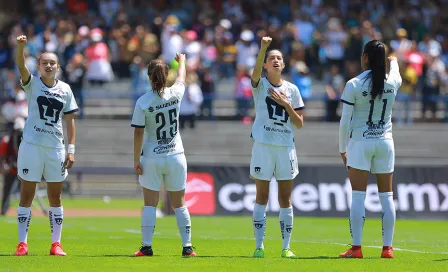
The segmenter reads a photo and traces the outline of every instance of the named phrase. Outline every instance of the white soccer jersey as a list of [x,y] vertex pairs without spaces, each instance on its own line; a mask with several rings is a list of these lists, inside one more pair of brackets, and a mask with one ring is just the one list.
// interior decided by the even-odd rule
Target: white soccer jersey
[[138,99],[133,114],[131,126],[136,127],[145,128],[145,136],[143,148],[143,156],[148,157],[159,157],[177,154],[184,152],[182,141],[178,129],[178,120],[181,101],[185,91],[185,87],[184,83],[177,81],[170,88],[166,88],[162,97],[151,91],[145,94]]
[[370,93],[371,87],[371,80],[366,78],[370,70],[365,71],[361,74],[347,82],[341,100],[344,103],[354,106],[352,118],[350,126],[350,138],[356,140],[367,140],[392,139],[392,110],[396,95],[402,81],[399,72],[398,62],[394,61],[391,64],[391,70],[384,85],[384,89],[382,95],[373,100]]
[[276,103],[271,97],[269,90],[272,89],[278,92],[283,91],[294,109],[299,110],[304,108],[304,104],[297,86],[287,81],[283,80],[282,86],[275,86],[270,83],[267,78],[264,77],[260,79],[257,87],[252,89],[255,104],[256,116],[252,129],[252,135],[251,135],[256,142],[261,143],[280,146],[294,146],[294,142],[293,125],[285,108]]
[[47,147],[58,148],[65,148],[62,121],[63,115],[79,111],[70,86],[59,79],[54,87],[49,87],[44,84],[40,78],[31,75],[30,80],[27,84],[22,86],[26,93],[28,104],[28,116],[23,133],[23,140],[29,143]]

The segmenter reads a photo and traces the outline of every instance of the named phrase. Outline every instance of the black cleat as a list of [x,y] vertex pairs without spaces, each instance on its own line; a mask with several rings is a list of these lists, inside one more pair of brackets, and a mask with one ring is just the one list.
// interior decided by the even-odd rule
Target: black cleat
[[197,256],[195,252],[194,253],[194,248],[191,246],[186,246],[188,247],[183,247],[182,256],[185,257],[193,257]]
[[138,257],[145,256],[153,256],[153,251],[151,246],[143,246],[141,247],[140,247],[139,251],[135,252],[134,255],[134,256]]

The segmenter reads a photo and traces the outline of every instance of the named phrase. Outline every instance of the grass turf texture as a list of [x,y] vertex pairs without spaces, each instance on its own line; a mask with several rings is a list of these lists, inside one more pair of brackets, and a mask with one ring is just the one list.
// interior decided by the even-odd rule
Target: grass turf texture
[[[62,201],[64,209],[134,209],[141,210],[143,203],[143,198],[118,198],[110,197],[105,199],[103,198],[73,198],[64,195]],[[10,202],[10,207],[17,207],[19,203],[18,199]],[[48,202],[47,197],[44,197],[44,201],[48,207]],[[36,203],[36,200],[33,201]]]
[[[175,216],[158,219],[154,237],[154,257],[131,257],[134,251],[138,249],[141,241],[140,228],[140,218],[91,218],[65,218],[62,244],[69,257],[48,256],[51,242],[48,218],[36,217],[31,220],[29,239],[30,255],[25,257],[12,257],[17,243],[16,219],[12,217],[0,217],[0,271],[49,271],[53,270],[72,271],[139,271],[136,269],[155,269],[161,271],[295,271],[383,271],[448,271],[448,222],[436,221],[397,221],[394,247],[405,249],[395,252],[395,260],[379,259],[381,248],[363,247],[364,259],[360,260],[350,259],[338,259],[338,254],[348,248],[344,243],[350,243],[347,219],[296,218],[291,246],[299,259],[289,260],[280,258],[281,252],[281,237],[277,218],[269,216],[267,224],[264,259],[253,259],[254,243],[251,217],[192,217],[192,225],[193,243],[200,257],[187,259],[181,257],[181,248]],[[381,246],[381,221],[376,219],[367,219],[364,231],[364,246]],[[430,253],[412,252],[414,250]]]

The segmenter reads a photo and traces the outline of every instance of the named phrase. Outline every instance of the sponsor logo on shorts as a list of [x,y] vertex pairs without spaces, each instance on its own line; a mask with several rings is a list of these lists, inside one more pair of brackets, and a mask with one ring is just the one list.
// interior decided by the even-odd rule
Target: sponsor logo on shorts
[[189,172],[187,175],[187,184],[185,192],[185,202],[190,214],[207,215],[214,214],[216,209],[215,192],[215,187],[214,180],[213,176],[208,173],[202,172]]
[[22,171],[24,175],[27,175],[29,171],[29,169],[23,169],[23,171]]

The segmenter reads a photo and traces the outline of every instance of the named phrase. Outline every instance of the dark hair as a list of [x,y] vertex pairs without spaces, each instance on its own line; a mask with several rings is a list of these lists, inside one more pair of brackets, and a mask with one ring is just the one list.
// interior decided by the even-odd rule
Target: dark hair
[[386,60],[385,45],[381,42],[377,40],[371,40],[365,44],[363,51],[363,55],[367,53],[368,59],[368,68],[371,70],[365,78],[364,83],[367,79],[371,79],[371,92],[372,100],[379,96],[381,98],[384,88],[384,82],[386,78]]
[[156,59],[151,61],[148,67],[148,74],[151,84],[153,92],[155,92],[161,97],[162,97],[164,88],[166,84],[167,80],[168,74],[169,69],[167,64],[161,60]]
[[56,56],[57,64],[59,64],[59,57],[57,56],[58,55],[52,52],[44,52],[41,54],[40,55],[38,59],[38,64],[40,65],[41,60],[43,55],[46,54],[51,54],[55,56]]
[[277,51],[281,53],[283,59],[283,54],[279,49],[275,48],[272,49],[268,50],[265,55],[264,63],[266,63],[267,60],[269,55],[272,51]]

